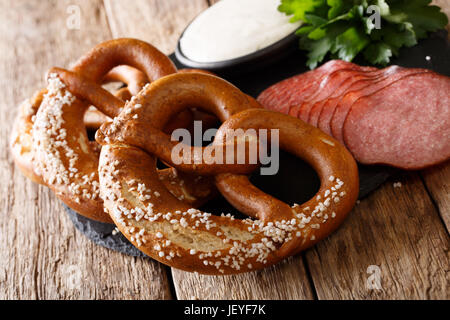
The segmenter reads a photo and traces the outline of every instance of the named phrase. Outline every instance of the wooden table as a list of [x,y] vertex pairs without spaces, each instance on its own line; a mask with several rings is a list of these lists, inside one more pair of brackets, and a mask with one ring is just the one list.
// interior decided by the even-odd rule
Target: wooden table
[[[117,37],[134,37],[151,42],[167,54],[173,51],[179,34],[191,19],[211,4],[208,0],[69,0],[0,0],[0,88],[1,92],[0,135],[3,152],[0,161],[1,190],[0,195],[0,299],[383,299],[449,299],[450,164],[445,164],[425,171],[406,173],[392,179],[356,206],[342,227],[330,237],[313,248],[276,266],[258,272],[226,277],[202,276],[171,269],[152,260],[129,257],[95,245],[73,227],[61,204],[47,188],[31,183],[15,168],[8,147],[11,124],[16,113],[18,103],[44,85],[43,75],[50,66],[67,66],[88,49],[102,41]],[[440,4],[449,14],[450,4],[447,0],[440,0]],[[79,29],[72,18],[79,12],[81,17]],[[392,186],[396,182],[401,182],[401,188]]]

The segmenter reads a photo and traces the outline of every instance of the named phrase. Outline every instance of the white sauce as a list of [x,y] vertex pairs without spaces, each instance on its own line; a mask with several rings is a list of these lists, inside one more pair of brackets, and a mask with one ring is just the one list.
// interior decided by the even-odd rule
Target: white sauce
[[289,23],[290,17],[278,11],[279,0],[222,0],[203,12],[188,26],[180,40],[181,50],[186,57],[197,62],[216,62],[240,57],[255,52],[272,44],[282,39],[296,30],[302,23]]

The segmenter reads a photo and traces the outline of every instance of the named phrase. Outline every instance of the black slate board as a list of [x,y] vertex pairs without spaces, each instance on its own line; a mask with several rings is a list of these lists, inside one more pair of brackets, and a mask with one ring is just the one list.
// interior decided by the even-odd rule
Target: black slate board
[[[254,184],[264,191],[288,203],[303,203],[312,197],[319,188],[319,180],[313,169],[306,163],[286,153],[280,152],[280,170],[276,176],[260,176],[256,173],[250,178]],[[255,97],[266,88],[275,83],[291,76],[307,71],[305,64],[306,58],[304,53],[296,49],[292,54],[282,60],[262,69],[249,72],[245,74],[234,75],[220,75],[238,87],[244,92]],[[441,31],[431,35],[428,39],[423,40],[414,47],[401,50],[400,56],[392,61],[392,64],[408,67],[424,68],[431,69],[446,76],[450,76],[450,44],[447,39],[447,31]],[[66,207],[70,218],[75,226],[79,230],[95,243],[108,248],[133,256],[146,256],[138,250],[120,233],[113,235],[114,225],[97,222],[86,218]],[[360,192],[359,199],[363,198],[376,189],[398,170],[381,166],[365,166],[359,165],[360,179]],[[224,212],[229,212],[239,217],[243,216],[229,205],[224,198],[218,197],[200,209],[217,214]],[[184,68],[172,53],[170,57],[179,68]],[[364,61],[356,61],[357,64],[365,65]],[[427,55],[430,59],[426,60]]]

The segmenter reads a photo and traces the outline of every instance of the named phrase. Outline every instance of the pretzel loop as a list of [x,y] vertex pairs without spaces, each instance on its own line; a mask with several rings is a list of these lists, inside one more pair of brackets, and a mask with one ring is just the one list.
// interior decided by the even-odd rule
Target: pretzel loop
[[[15,162],[26,177],[39,184],[45,184],[40,174],[36,172],[36,166],[34,163],[34,153],[32,145],[33,135],[33,121],[41,105],[47,90],[43,89],[38,91],[30,98],[21,103],[15,120],[13,125],[10,145]],[[126,86],[114,94],[123,101],[128,100],[140,90],[148,81],[145,75],[136,69],[126,66],[119,66],[110,71],[103,80],[104,83],[115,81],[122,81]],[[84,118],[84,123],[88,129],[98,129],[100,125],[110,119],[96,109],[89,108],[86,112]],[[92,148],[97,149],[97,143],[91,142]]]
[[[102,201],[99,196],[98,168],[98,155],[90,144],[83,121],[83,116],[89,105],[93,105],[108,116],[113,117],[119,113],[123,106],[124,102],[99,86],[109,71],[119,65],[129,65],[141,70],[150,81],[177,71],[171,60],[148,43],[131,39],[119,39],[106,42],[97,46],[80,59],[70,71],[54,68],[48,74],[49,86],[36,116],[36,120],[33,127],[33,134],[36,162],[46,184],[70,207],[91,219],[107,222],[112,221],[104,211]],[[135,92],[141,89],[143,82],[129,88]]]
[[[315,128],[295,118],[261,109],[240,91],[225,81],[212,76],[177,74],[165,77],[151,84],[129,103],[113,123],[104,124],[97,133],[96,140],[103,145],[99,165],[101,194],[105,207],[122,233],[144,253],[164,263],[180,269],[208,274],[229,274],[259,269],[275,263],[308,247],[327,236],[341,223],[356,201],[358,190],[358,176],[356,164],[347,150],[336,141]],[[290,206],[264,193],[252,185],[245,175],[225,171],[222,165],[209,166],[205,163],[193,165],[185,164],[173,164],[179,170],[206,172],[215,176],[216,185],[224,196],[237,208],[255,219],[236,220],[230,215],[216,216],[193,208],[173,197],[161,183],[154,168],[155,157],[165,158],[173,146],[160,130],[170,117],[168,105],[176,112],[193,105],[215,114],[223,123],[219,129],[213,144],[220,145],[227,129],[279,129],[280,147],[309,162],[317,171],[321,180],[321,187],[316,196],[304,204]],[[255,167],[227,167],[232,170],[246,172]]]
[[[217,77],[204,74],[186,73],[180,73],[165,77],[157,81],[151,86],[136,96],[132,103],[126,106],[124,111],[112,122],[104,124],[96,134],[96,140],[102,145],[114,140],[141,148],[147,151],[151,154],[155,154],[165,162],[183,171],[204,175],[209,175],[227,172],[246,174],[250,173],[259,166],[246,163],[242,164],[234,163],[217,166],[211,161],[196,161],[189,163],[175,164],[172,158],[172,148],[178,143],[171,140],[170,136],[161,131],[174,115],[190,107],[195,106],[214,115],[222,122],[239,112],[251,108],[262,108],[253,98],[244,94],[238,89],[229,83]],[[205,149],[214,149],[219,145],[225,147],[222,141],[209,147],[191,147],[190,155],[213,155],[215,151],[205,151]]]

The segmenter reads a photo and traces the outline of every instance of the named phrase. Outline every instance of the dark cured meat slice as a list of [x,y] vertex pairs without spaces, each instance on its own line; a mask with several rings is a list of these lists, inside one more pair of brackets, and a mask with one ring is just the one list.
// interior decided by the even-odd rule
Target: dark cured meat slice
[[266,89],[258,96],[257,101],[266,108],[272,110],[288,114],[289,100],[294,93],[299,94],[315,83],[316,77],[321,77],[322,73],[326,73],[328,68],[335,64],[330,61],[319,68],[308,72],[291,77],[275,84]]
[[377,77],[363,79],[361,78],[354,82],[352,82],[351,86],[345,89],[341,94],[337,94],[336,97],[331,98],[326,101],[321,108],[319,118],[316,126],[326,133],[332,136],[331,125],[331,120],[336,107],[341,100],[347,93],[361,90],[375,83],[385,79],[389,75],[401,68],[397,66],[392,66],[378,71],[380,71]]
[[343,81],[348,77],[351,72],[368,72],[377,71],[378,69],[371,67],[362,67],[355,64],[349,64],[346,68],[342,69],[342,68],[324,75],[320,81],[318,82],[319,86],[314,88],[309,96],[302,101],[298,100],[291,100],[289,101],[291,105],[296,106],[293,113],[292,110],[289,114],[302,120],[308,123],[309,112],[312,105],[308,102],[314,103],[319,100],[321,100],[321,97],[326,97]]
[[288,108],[289,106],[288,101],[291,95],[293,90],[297,90],[300,92],[311,85],[314,77],[314,71],[309,71],[309,72],[295,76],[291,78],[286,79],[271,86],[265,90],[258,96],[257,101],[267,109],[278,111],[285,114],[288,114]]
[[[336,70],[332,73],[325,75],[321,80],[319,86],[308,98],[303,100],[303,101],[299,106],[298,112],[296,116],[303,121],[308,122],[309,114],[312,107],[315,102],[322,100],[326,98],[333,92],[347,79],[359,71],[359,68],[348,68]],[[296,101],[290,101],[290,103],[295,104],[298,102]]]
[[353,104],[344,124],[343,132],[345,143],[349,149],[358,161],[365,164],[385,164],[405,169],[419,169],[445,161],[450,158],[450,78],[429,72],[407,76],[376,92],[371,95],[360,98]]
[[343,95],[333,98],[328,99],[323,106],[320,115],[319,114],[318,126],[321,130],[330,135],[332,135],[330,124],[333,114],[340,100],[349,92],[357,91],[372,84],[376,81],[383,79],[379,77],[372,79],[366,79],[360,80],[353,84],[351,88],[349,88]]
[[367,79],[374,80],[379,78],[383,71],[379,70],[375,70],[377,71],[372,71],[361,73],[360,72],[352,74],[341,83],[338,86],[333,92],[323,99],[314,103],[310,109],[308,119],[308,123],[316,127],[318,127],[319,116],[324,105],[331,99],[340,97],[343,94],[356,82],[363,79]]
[[[298,96],[297,100],[300,100],[305,91],[312,86],[317,85],[317,80],[322,78],[322,76],[338,69],[341,69],[352,65],[354,64],[339,60],[333,60],[328,62],[316,69],[290,78],[286,79],[271,86],[262,92],[257,98],[258,102],[266,108],[269,109],[287,114],[289,113],[289,100],[294,96]],[[306,95],[309,96],[309,91]]]
[[303,102],[313,95],[317,93],[328,81],[329,77],[337,71],[345,69],[350,68],[354,65],[344,61],[338,60],[332,60],[333,63],[328,63],[317,69],[317,74],[315,78],[313,83],[302,91],[297,91],[290,95],[288,102],[288,114],[292,116],[297,117],[301,106]]
[[387,86],[403,77],[411,74],[425,72],[430,72],[424,69],[410,69],[402,68],[398,67],[397,71],[393,70],[391,74],[384,79],[374,83],[360,90],[347,93],[340,101],[336,107],[333,115],[331,121],[331,130],[332,136],[338,140],[343,143],[342,129],[344,122],[351,107],[354,102],[361,97],[371,94]]

